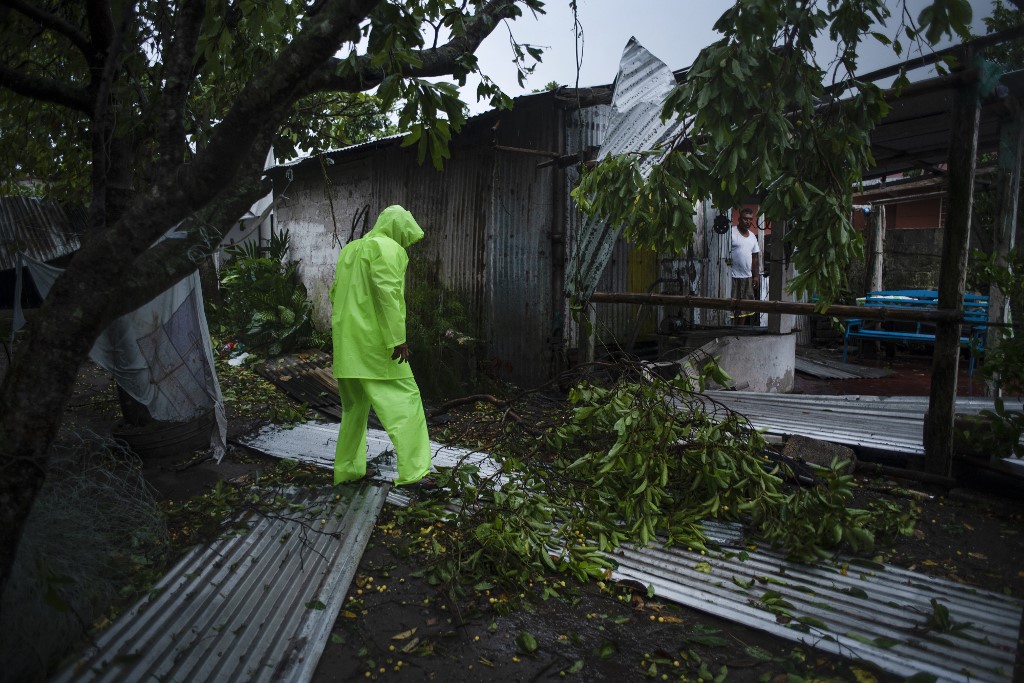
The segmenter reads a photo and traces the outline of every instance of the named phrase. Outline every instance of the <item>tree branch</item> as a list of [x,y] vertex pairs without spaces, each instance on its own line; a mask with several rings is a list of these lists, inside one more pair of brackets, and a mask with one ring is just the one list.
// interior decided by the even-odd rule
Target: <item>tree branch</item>
[[206,4],[203,0],[185,0],[175,22],[172,40],[165,51],[169,58],[165,63],[165,86],[161,94],[158,110],[161,114],[156,135],[159,153],[163,158],[163,165],[180,163],[185,143],[184,119],[185,105],[192,79],[192,71]]
[[50,78],[28,76],[21,72],[6,65],[0,65],[0,87],[8,89],[12,92],[25,97],[66,107],[88,114],[92,114],[92,100],[90,94],[86,88],[76,88]]
[[[465,23],[466,29],[465,34],[454,38],[442,46],[418,51],[413,53],[422,62],[421,66],[408,65],[403,74],[410,77],[428,77],[449,74],[459,58],[476,50],[486,37],[490,35],[501,20],[516,17],[519,13],[516,0],[491,0],[475,15]],[[330,90],[363,91],[379,85],[387,74],[379,67],[373,65],[367,56],[357,58],[355,70],[349,71],[347,61],[332,58],[303,81],[303,90],[307,93]]]
[[245,152],[257,137],[276,129],[287,115],[294,103],[304,94],[299,86],[303,79],[338,50],[342,36],[351,33],[380,0],[329,0],[277,58],[254,76],[237,98],[235,103],[214,130],[207,148],[198,155],[191,166],[185,196],[191,207],[200,206],[211,197],[211,188],[222,185],[221,179],[225,173],[232,175]]
[[93,64],[98,61],[99,56],[93,46],[77,28],[57,15],[43,10],[34,5],[22,0],[0,0],[0,5],[6,6],[20,13],[40,25],[64,36],[82,53],[88,63]]
[[[93,44],[101,47],[101,52],[114,40],[115,32],[115,25],[109,0],[88,0],[86,7],[86,14]],[[138,11],[133,7],[124,6],[123,12],[133,12]]]

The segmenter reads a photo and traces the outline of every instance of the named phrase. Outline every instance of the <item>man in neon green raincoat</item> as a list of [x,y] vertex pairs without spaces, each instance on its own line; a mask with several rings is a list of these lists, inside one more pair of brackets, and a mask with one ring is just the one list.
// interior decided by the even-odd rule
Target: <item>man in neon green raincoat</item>
[[408,361],[409,353],[406,336],[405,274],[408,262],[407,247],[423,238],[424,233],[410,212],[395,204],[386,208],[380,215],[371,231],[346,245],[339,254],[335,281],[331,288],[333,349],[333,374],[337,379],[342,406],[342,418],[335,457],[334,480],[336,484],[361,479],[366,475],[367,419],[371,405],[391,439],[398,460],[398,485],[416,483],[428,473],[431,465],[431,451],[421,396]]

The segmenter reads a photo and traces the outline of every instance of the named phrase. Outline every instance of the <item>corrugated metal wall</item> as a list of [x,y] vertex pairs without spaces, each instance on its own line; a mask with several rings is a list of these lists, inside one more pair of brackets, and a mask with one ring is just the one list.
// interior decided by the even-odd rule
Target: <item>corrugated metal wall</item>
[[487,227],[486,217],[493,152],[474,144],[453,144],[452,159],[447,163],[443,172],[438,172],[428,163],[421,165],[416,163],[413,151],[392,146],[378,152],[372,160],[372,194],[378,202],[371,207],[369,220],[371,226],[378,212],[388,204],[400,204],[411,211],[424,230],[425,238],[410,251],[412,257],[424,257],[436,264],[442,281],[461,296],[476,324],[485,323],[487,312],[484,283],[485,260],[484,255]]
[[[340,246],[348,241],[354,220],[366,215],[371,226],[379,211],[389,204],[401,204],[412,212],[425,230],[425,239],[411,250],[436,262],[443,282],[458,294],[477,323],[502,376],[528,386],[548,379],[560,341],[553,333],[559,323],[552,278],[554,272],[552,237],[557,224],[557,200],[566,190],[558,185],[565,173],[553,166],[537,169],[544,156],[495,150],[495,145],[561,153],[560,114],[549,95],[520,98],[512,111],[488,113],[474,118],[454,141],[443,173],[416,163],[414,150],[400,148],[395,142],[372,144],[332,154],[333,164],[327,166],[328,184],[317,160],[292,166],[294,177],[290,184],[279,171],[274,185],[287,186],[286,199],[277,210],[277,229],[289,229],[292,237],[292,256],[302,262],[302,277],[315,303],[318,323],[326,326],[329,320],[328,294]],[[358,219],[357,236],[361,233],[362,221]]]
[[[475,116],[452,144],[452,157],[442,172],[415,162],[415,151],[400,148],[396,140],[373,143],[332,154],[334,163],[326,167],[329,184],[318,161],[307,161],[292,167],[294,178],[289,184],[278,169],[275,182],[289,198],[277,209],[277,228],[291,231],[293,257],[302,262],[302,275],[316,306],[317,321],[325,327],[329,320],[328,292],[340,246],[348,241],[354,221],[360,235],[364,216],[371,224],[381,209],[397,202],[412,211],[427,235],[413,250],[437,262],[443,282],[458,293],[477,322],[501,377],[530,387],[551,377],[564,351],[578,347],[579,333],[564,297],[565,274],[583,219],[568,193],[578,180],[577,167],[537,166],[548,159],[542,153],[567,154],[600,147],[607,130],[609,107],[603,104],[578,111],[559,109],[551,93],[518,98],[514,110]],[[712,232],[710,241],[699,236],[693,259],[683,261],[634,252],[620,239],[600,279],[598,291],[646,292],[672,268],[692,265],[703,294],[720,261],[721,239]],[[648,310],[638,323],[637,307],[610,304],[597,306],[598,342],[613,348],[626,347],[636,335],[653,331],[661,316]],[[511,147],[539,152],[509,151],[497,147]]]
[[[702,213],[702,223],[697,226],[702,242],[701,254],[705,264],[704,277],[701,284],[703,291],[701,295],[716,298],[727,298],[730,294],[731,282],[729,278],[726,260],[730,256],[731,243],[729,234],[719,235],[712,229],[713,221],[720,209],[705,204]],[[699,325],[711,327],[729,325],[729,312],[720,310],[703,309],[697,312]],[[722,209],[729,216],[731,209]]]
[[85,229],[85,212],[80,208],[64,207],[56,203],[28,197],[0,197],[0,270],[15,269],[17,252],[22,252],[38,260],[48,262],[77,250],[80,245],[80,235]]
[[[566,113],[566,148],[568,154],[600,147],[607,132],[611,108],[605,104],[589,108]],[[631,289],[630,259],[628,246],[620,239],[616,244],[609,260],[598,282],[597,291],[623,292],[628,291],[645,291],[656,277],[656,268],[651,268],[646,262],[638,261],[632,278],[633,282],[649,281],[646,285]],[[614,347],[628,342],[636,319],[634,307],[617,304],[598,304],[597,309],[596,329],[599,343]],[[579,245],[578,238],[583,222],[583,216],[573,200],[567,196],[567,247],[569,256]],[[569,327],[569,347],[577,347],[579,342],[579,326],[573,322]],[[571,189],[579,181],[579,174],[574,166],[566,170],[567,187]]]

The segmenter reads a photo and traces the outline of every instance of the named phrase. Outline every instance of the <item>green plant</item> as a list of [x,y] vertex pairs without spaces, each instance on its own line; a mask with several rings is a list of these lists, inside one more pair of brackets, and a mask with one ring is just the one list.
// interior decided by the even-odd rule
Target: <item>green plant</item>
[[475,327],[459,295],[441,282],[438,274],[439,264],[413,248],[409,266],[410,277],[406,292],[407,312],[407,340],[413,351],[413,366],[422,392],[429,398],[446,398],[465,392],[467,381],[472,382],[475,376],[475,353],[477,346]]
[[[987,329],[988,341],[980,374],[1002,391],[1017,394],[1024,392],[1024,339],[1013,327],[993,326]],[[1017,457],[1024,457],[1024,445],[1020,442],[1024,433],[1024,412],[1007,409],[1001,398],[997,397],[993,410],[983,410],[980,414],[984,422],[973,426],[965,422],[967,440],[977,449],[989,452],[996,458],[1004,457],[1011,451]],[[1011,303],[1011,316],[1015,306],[1018,312],[1024,299],[1024,254],[1012,250],[1004,259],[978,252],[973,255],[978,268],[971,278],[972,287],[980,289],[996,286]]]
[[[740,415],[720,413],[694,389],[711,379],[726,379],[715,363],[707,363],[698,379],[663,380],[632,366],[621,367],[619,377],[611,382],[584,381],[570,391],[570,410],[550,411],[543,424],[528,424],[524,434],[505,424],[498,442],[488,446],[501,471],[485,476],[477,466],[464,464],[442,473],[442,484],[458,496],[457,512],[452,513],[443,500],[432,500],[403,512],[429,524],[434,561],[430,575],[460,591],[462,585],[485,581],[516,586],[548,573],[563,572],[582,580],[603,578],[610,565],[610,553],[625,542],[641,545],[656,541],[704,553],[713,552],[702,525],[708,519],[743,521],[757,538],[797,560],[812,561],[831,556],[837,550],[870,553],[880,539],[913,530],[914,512],[894,505],[851,507],[856,484],[842,462],[818,470],[818,485],[799,488],[786,483],[784,470],[771,459],[764,440]],[[505,412],[514,410],[514,401],[509,402]],[[538,437],[536,427],[547,427]]]
[[227,251],[233,259],[221,269],[220,280],[223,305],[211,308],[211,319],[218,335],[239,340],[247,349],[272,356],[312,345],[316,333],[312,321],[312,305],[298,276],[299,262],[287,260],[289,245],[289,232],[283,231],[273,235],[266,255],[261,254],[255,243],[243,243]]
[[[788,491],[783,482],[784,473],[769,459],[763,438],[739,415],[715,416],[686,377],[669,382],[654,378],[646,381],[621,381],[609,389],[582,384],[569,395],[576,407],[572,422],[554,431],[553,446],[567,452],[559,461],[580,480],[573,488],[572,498],[580,501],[590,520],[599,519],[598,547],[608,551],[626,540],[645,544],[659,535],[668,543],[708,551],[701,521],[710,518],[747,521],[756,535],[797,560],[810,561],[826,557],[839,547],[858,552],[872,551],[878,531],[889,533],[905,531],[909,521],[884,510],[850,508],[854,484],[844,462],[834,461],[829,468],[818,468],[818,485]],[[723,379],[717,366],[710,364],[703,372]],[[904,522],[894,526],[890,517]]]

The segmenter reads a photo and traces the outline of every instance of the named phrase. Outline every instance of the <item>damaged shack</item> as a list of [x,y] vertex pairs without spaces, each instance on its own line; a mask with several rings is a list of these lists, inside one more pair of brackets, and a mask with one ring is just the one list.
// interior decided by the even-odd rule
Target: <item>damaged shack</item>
[[[413,211],[427,236],[415,249],[435,267],[438,280],[463,300],[497,376],[526,386],[537,385],[585,355],[588,344],[612,353],[640,348],[658,329],[670,332],[693,326],[721,326],[732,322],[728,311],[597,304],[592,314],[594,339],[583,338],[569,310],[566,292],[582,269],[589,291],[652,292],[728,297],[729,280],[725,263],[729,237],[714,229],[718,209],[699,207],[697,240],[688,253],[668,256],[633,248],[606,226],[588,231],[570,193],[578,180],[580,166],[607,152],[606,143],[619,125],[618,138],[667,134],[654,124],[665,90],[686,72],[673,72],[634,41],[627,46],[616,85],[582,89],[562,88],[516,98],[512,110],[493,110],[471,118],[451,143],[451,156],[440,173],[428,163],[420,165],[400,135],[327,153],[271,169],[276,205],[274,229],[289,232],[292,258],[302,262],[302,275],[321,327],[329,321],[328,293],[340,248],[369,229],[376,214],[388,204],[400,204]],[[638,116],[636,102],[648,104]],[[583,259],[589,248],[596,258]]]

